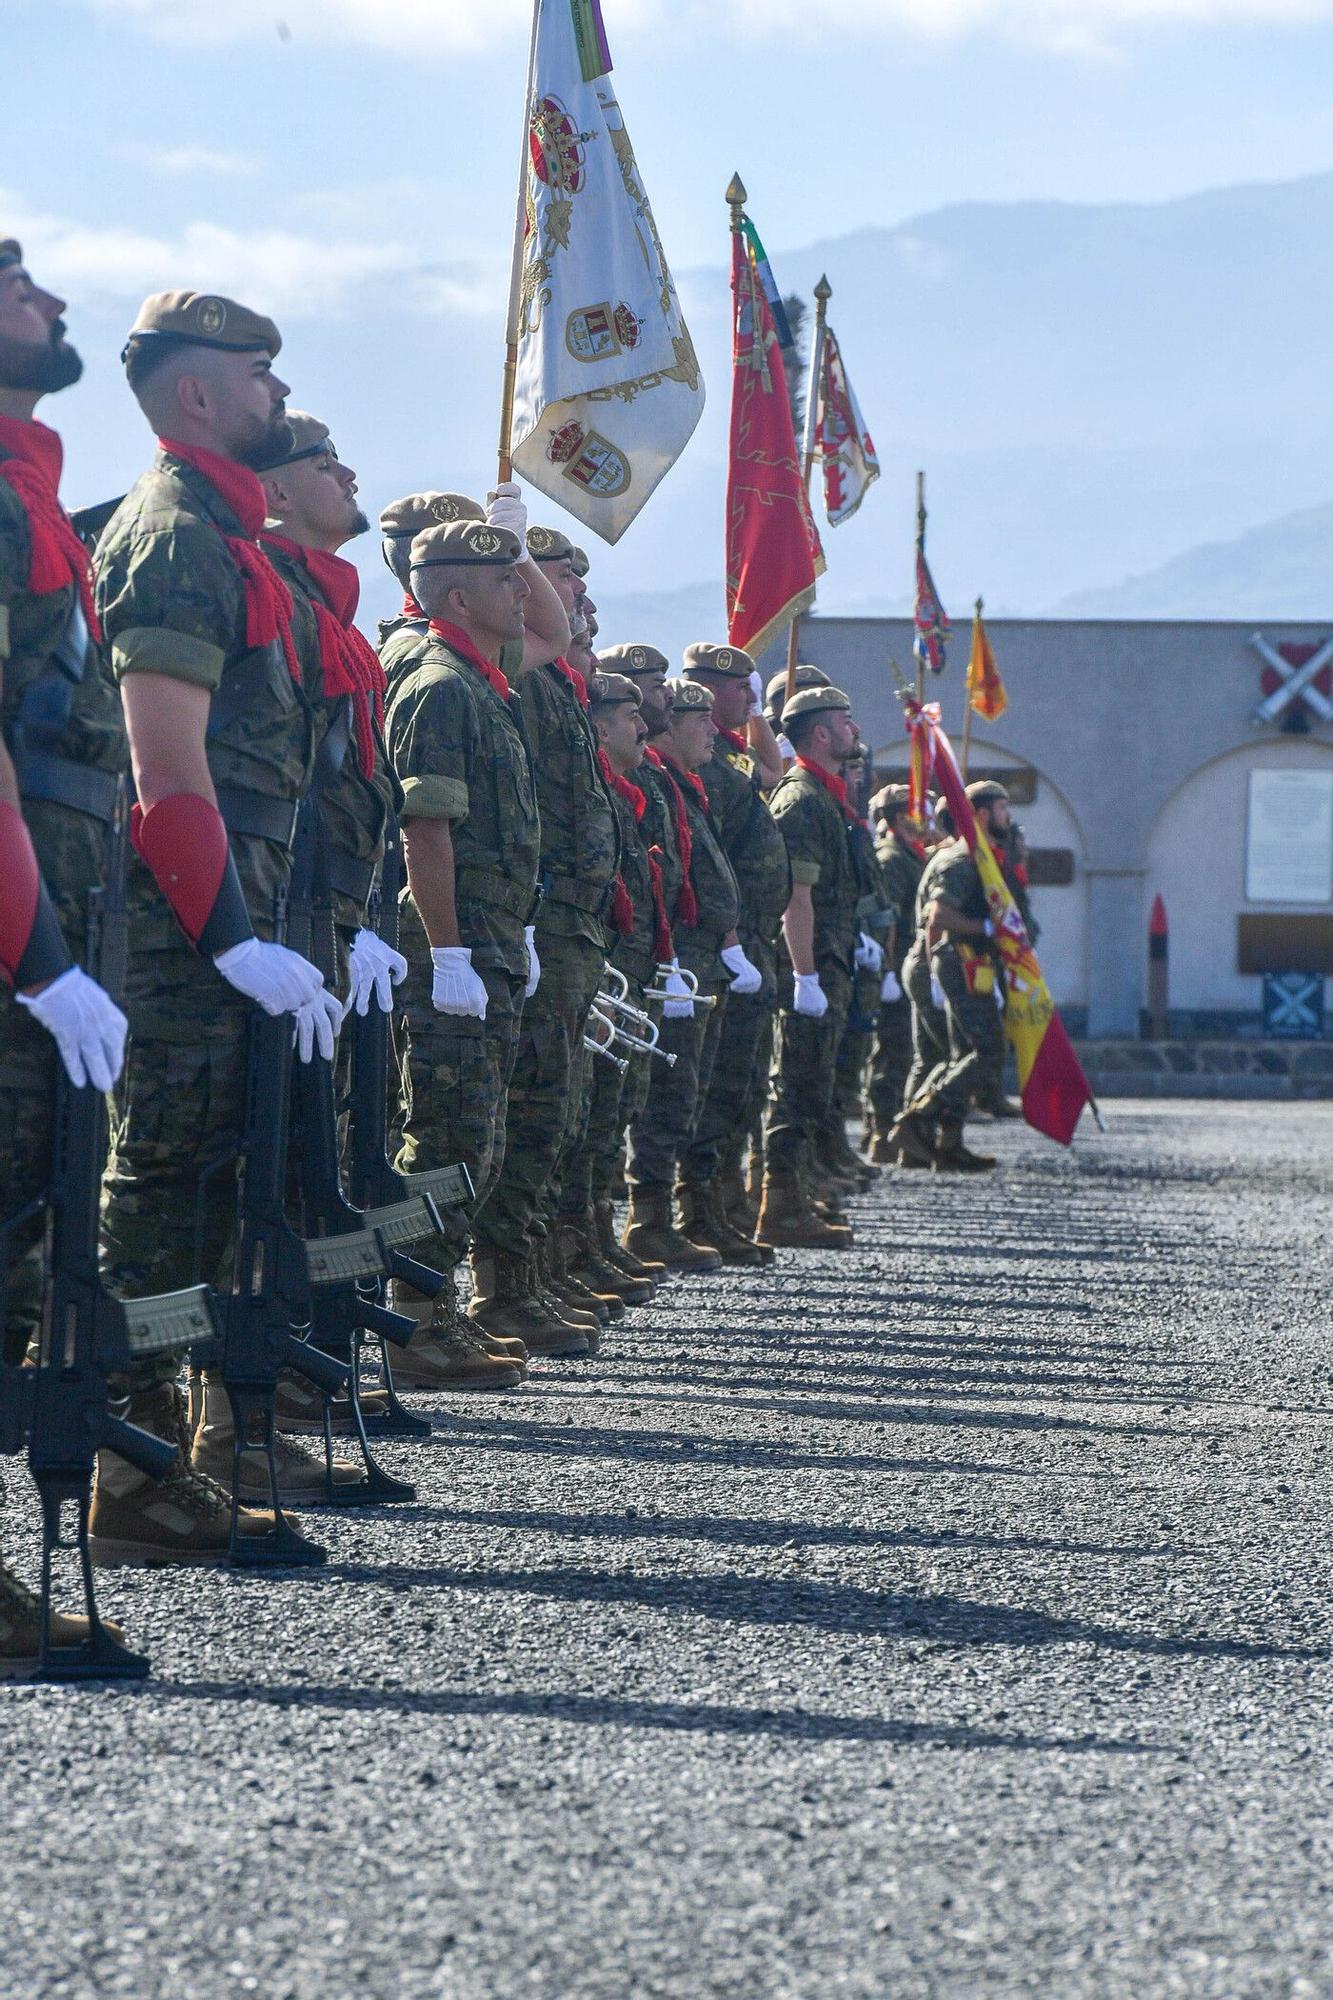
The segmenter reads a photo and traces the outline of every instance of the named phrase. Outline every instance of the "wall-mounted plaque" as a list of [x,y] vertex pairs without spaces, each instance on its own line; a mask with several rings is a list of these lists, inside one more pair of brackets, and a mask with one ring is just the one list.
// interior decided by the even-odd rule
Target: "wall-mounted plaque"
[[1257,769],[1250,772],[1245,887],[1246,901],[1312,905],[1333,901],[1333,771]]

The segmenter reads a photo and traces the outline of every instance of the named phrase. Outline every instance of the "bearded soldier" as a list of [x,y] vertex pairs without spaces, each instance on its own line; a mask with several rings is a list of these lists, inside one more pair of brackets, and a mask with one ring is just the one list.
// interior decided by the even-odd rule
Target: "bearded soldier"
[[[296,812],[325,729],[315,624],[307,603],[295,601],[258,545],[266,502],[253,468],[290,441],[283,384],[272,370],[281,342],[272,321],[218,296],[170,291],[145,301],[123,351],[129,386],[159,438],[156,459],[113,515],[98,550],[98,609],[125,705],[137,795],[129,892],[131,1052],[105,1186],[104,1247],[109,1282],[124,1297],[164,1292],[201,1279],[230,1290],[236,1173],[217,1170],[238,1153],[243,1132],[252,1006],[293,1015],[303,1047],[332,1056],[341,1009],[315,966],[273,939],[276,905],[288,887]],[[185,1448],[176,1470],[160,1485],[114,1454],[101,1452],[91,1521],[94,1558],[103,1563],[208,1563],[226,1559],[229,1501],[223,1486],[189,1467],[190,1427],[170,1357],[131,1383],[130,1419]],[[301,1451],[283,1441],[284,1485],[300,1478]],[[270,1515],[244,1515],[242,1533],[268,1532]],[[247,1460],[242,1472],[262,1488],[263,1468]]]
[[[78,381],[83,364],[66,336],[63,301],[40,287],[25,267],[20,245],[0,238],[0,770],[0,1114],[6,1139],[0,1150],[0,1228],[42,1193],[50,1176],[55,1066],[61,1061],[73,1086],[110,1090],[120,1073],[126,1034],[125,1015],[78,963],[86,950],[89,896],[103,881],[108,831],[127,757],[119,700],[101,656],[88,559],[57,497],[64,450],[57,434],[34,418],[40,399]],[[21,1364],[41,1313],[43,1214],[37,1213],[24,1231],[6,1229],[4,1360]],[[37,1669],[41,1640],[39,1602],[0,1560],[0,1678],[26,1677]],[[52,1614],[49,1641],[55,1646],[81,1645],[90,1633],[87,1618]]]
[[883,1164],[892,1158],[888,1135],[902,1108],[907,1078],[912,1066],[911,1012],[903,984],[903,965],[915,934],[915,900],[925,861],[925,849],[911,831],[907,787],[894,784],[881,789],[870,802],[877,831],[876,846],[886,898],[892,912],[891,955],[882,977],[875,1035],[867,1087],[871,1126],[870,1159]]

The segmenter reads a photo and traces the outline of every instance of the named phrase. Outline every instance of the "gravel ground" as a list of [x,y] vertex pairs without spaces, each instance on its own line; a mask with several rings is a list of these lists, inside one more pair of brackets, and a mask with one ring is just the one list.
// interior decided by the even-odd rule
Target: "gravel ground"
[[[1333,1994],[1329,1792],[1329,1293],[1328,1172],[1333,1106],[1121,1104],[1067,1156],[1023,1130],[990,1128],[1004,1169],[984,1185],[898,1174],[857,1204],[854,1254],[784,1254],[773,1271],[680,1282],[622,1325],[595,1363],[546,1365],[515,1395],[450,1400],[431,1442],[384,1451],[419,1487],[413,1506],[320,1519],[330,1566],[298,1578],[112,1573],[104,1603],[153,1654],[154,1679],[135,1689],[16,1688],[0,1696],[6,1870],[0,1886],[0,1991],[9,1996],[417,2000],[522,1995],[591,2000],[1010,1994],[1272,1996]],[[22,1549],[31,1516],[14,1507],[7,1540]]]

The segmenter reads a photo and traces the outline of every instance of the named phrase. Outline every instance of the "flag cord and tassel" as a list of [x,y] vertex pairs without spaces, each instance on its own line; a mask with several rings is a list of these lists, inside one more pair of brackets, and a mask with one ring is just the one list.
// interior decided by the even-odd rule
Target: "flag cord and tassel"
[[[965,684],[965,709],[961,756],[961,769],[964,782],[968,780],[970,749],[974,709],[973,704],[974,689],[972,679],[971,661]],[[975,617],[979,624],[982,617],[984,601],[980,595],[975,601]]]
[[509,293],[506,323],[506,350],[503,374],[498,449],[498,483],[503,484],[512,480],[512,438],[520,328],[531,124],[539,29],[543,0],[534,0],[528,60]]
[[[831,287],[825,274],[814,287],[815,323],[812,338],[802,463],[802,484],[808,497],[815,456],[818,394],[822,366],[828,302],[831,297]],[[801,614],[799,609],[793,618],[789,631],[784,705],[792,700],[795,693],[801,629]]]

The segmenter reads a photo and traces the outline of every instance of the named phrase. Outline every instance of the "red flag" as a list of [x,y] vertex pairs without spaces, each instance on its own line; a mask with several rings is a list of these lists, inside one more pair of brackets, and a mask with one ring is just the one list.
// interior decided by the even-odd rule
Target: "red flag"
[[810,507],[795,437],[785,371],[773,319],[747,226],[733,231],[733,384],[726,522],[728,632],[731,643],[757,656],[782,628],[810,606],[824,562]]
[[1061,1144],[1069,1144],[1085,1103],[1096,1109],[1093,1093],[1067,1035],[996,857],[967,797],[963,779],[947,736],[941,726],[939,705],[904,702],[915,770],[918,755],[938,780],[958,832],[976,861],[1004,968],[1006,993],[1005,1028],[1016,1055],[1024,1116],[1033,1128]]

